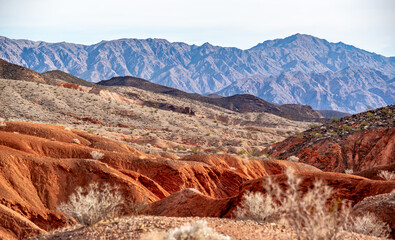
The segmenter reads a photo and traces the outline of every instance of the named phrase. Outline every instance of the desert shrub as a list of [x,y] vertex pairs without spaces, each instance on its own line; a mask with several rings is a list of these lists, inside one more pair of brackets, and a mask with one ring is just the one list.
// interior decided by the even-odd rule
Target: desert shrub
[[347,224],[345,224],[345,230],[351,232],[359,233],[360,234],[378,237],[385,238],[389,237],[389,234],[391,230],[387,223],[384,222],[379,220],[375,215],[371,213],[368,213],[362,216],[358,216],[354,218],[350,218]]
[[103,184],[100,188],[97,183],[93,183],[88,186],[87,190],[80,187],[76,189],[76,192],[69,197],[69,202],[60,204],[58,207],[59,210],[66,214],[71,216],[75,219],[82,224],[90,226],[100,221],[111,218],[116,217],[119,213],[119,208],[123,203],[123,199],[119,192],[117,188],[112,187],[108,184]]
[[346,169],[345,172],[347,174],[353,174],[353,169]]
[[386,170],[380,170],[377,175],[383,179],[386,180],[395,180],[395,172],[391,172]]
[[[294,229],[298,239],[335,239],[341,229],[342,224],[348,216],[349,208],[348,204],[341,201],[335,202],[330,206],[327,204],[333,192],[331,188],[319,181],[315,182],[313,186],[307,192],[303,194],[300,188],[301,180],[294,175],[293,170],[287,169],[286,173],[287,177],[286,190],[282,189],[279,184],[275,183],[269,177],[267,183],[264,187],[267,193],[266,195],[256,192],[253,197],[248,193],[244,196],[250,201],[244,201],[241,208],[236,209],[236,216],[241,216],[249,218],[257,219],[261,221],[273,220],[293,228]],[[242,208],[245,208],[249,215],[243,215]]]
[[345,125],[343,125],[342,128],[343,130],[348,131],[352,129],[351,126]]
[[318,138],[322,137],[322,134],[318,132],[314,132],[316,131],[312,132],[312,136]]
[[264,221],[268,221],[273,218],[273,216],[277,213],[278,207],[273,201],[272,195],[264,195],[259,192],[254,193],[248,192],[243,195],[242,207],[238,206],[234,213],[236,218],[241,219],[251,219],[259,222]]
[[299,157],[293,155],[289,157],[286,159],[289,161],[295,162],[299,162]]
[[351,217],[350,212],[351,208],[348,202],[338,199],[334,201],[330,202],[333,189],[320,181],[316,181],[304,194],[300,189],[301,180],[295,176],[292,169],[286,169],[287,180],[285,191],[278,183],[274,183],[270,177],[264,187],[266,194],[260,192],[252,193],[248,192],[243,196],[243,200],[240,207],[236,209],[235,214],[236,218],[251,219],[258,221],[274,221],[293,228],[296,234],[296,239],[309,239],[313,240],[324,239],[340,239],[345,230],[368,235],[385,237],[389,234],[388,227],[386,224],[376,219],[373,215],[369,214],[359,217]]
[[337,118],[336,116],[332,118],[331,121],[332,122],[338,122],[339,121],[338,116]]
[[245,150],[241,150],[236,153],[239,155],[245,155],[249,153]]
[[104,153],[102,153],[97,151],[94,151],[90,152],[90,154],[94,160],[98,160],[103,158],[104,157]]
[[207,240],[205,239],[214,240],[228,240],[232,239],[228,236],[227,236],[217,233],[214,229],[207,226],[207,222],[205,221],[197,221],[192,224],[193,225],[188,224],[180,227],[181,228],[175,228],[170,230],[165,238],[165,240]]
[[370,119],[376,118],[375,117],[375,115],[371,112],[367,112],[366,116]]
[[148,206],[148,196],[144,195],[142,199],[143,200],[132,199],[132,200],[127,202],[127,204],[125,204],[125,208],[127,209],[129,214],[134,215],[138,215],[142,214],[147,210]]
[[368,122],[366,121],[364,121],[362,122],[361,123],[362,126],[367,126],[368,124]]
[[200,150],[197,148],[192,148],[191,151],[192,152],[196,154],[196,153],[200,153]]

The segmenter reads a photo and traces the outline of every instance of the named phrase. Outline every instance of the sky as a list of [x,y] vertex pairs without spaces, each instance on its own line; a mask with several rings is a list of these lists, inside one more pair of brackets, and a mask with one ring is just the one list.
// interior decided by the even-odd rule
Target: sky
[[395,56],[395,0],[240,0],[100,0],[0,0],[0,36],[16,39],[25,39],[50,42],[68,42],[84,44],[91,44],[106,40],[112,40],[122,38],[163,38],[173,42],[181,42],[200,45],[206,42],[215,45],[248,49],[266,40],[286,37],[297,33],[308,34],[334,42],[342,42],[353,45],[359,48],[387,56]]

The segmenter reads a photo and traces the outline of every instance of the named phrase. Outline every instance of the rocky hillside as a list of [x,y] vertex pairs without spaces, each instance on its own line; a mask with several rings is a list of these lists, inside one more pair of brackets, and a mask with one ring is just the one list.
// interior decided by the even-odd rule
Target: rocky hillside
[[321,126],[317,126],[297,135],[275,144],[266,149],[266,153],[273,157],[277,157],[281,159],[286,159],[291,156],[297,156],[300,162],[308,163],[322,170],[327,171],[343,172],[347,169],[351,169],[355,172],[360,171],[367,170],[377,166],[387,165],[395,162],[395,105],[391,105],[386,107],[361,113],[359,114],[345,117],[339,120],[334,119],[331,123],[327,123]]
[[39,83],[52,84],[56,84],[64,82],[60,80],[57,80],[49,76],[44,76],[39,73],[36,72],[27,68],[14,64],[8,62],[1,59],[0,60],[0,78],[6,79],[21,80]]
[[292,121],[267,113],[238,113],[210,104],[183,98],[172,97],[165,94],[158,94],[130,87],[111,87],[111,89],[82,86],[66,82],[57,86],[24,81],[0,79],[0,118],[18,121],[30,121],[50,123],[54,122],[94,133],[128,143],[140,150],[154,154],[189,154],[193,152],[222,152],[239,154],[244,156],[258,154],[266,146],[273,142],[281,140],[297,131],[301,131],[307,129],[308,123]]
[[[199,46],[182,43],[172,43],[162,39],[123,39],[111,41],[104,41],[90,46],[67,43],[51,43],[9,39],[4,37],[0,37],[0,58],[29,68],[39,72],[43,72],[51,70],[60,70],[89,81],[95,82],[115,76],[136,76],[157,83],[189,92],[204,93],[211,93],[220,91],[232,84],[237,83],[252,76],[277,76],[285,72],[300,72],[308,75],[312,73],[327,73],[325,77],[337,83],[331,85],[330,92],[343,86],[330,78],[337,78],[336,73],[350,67],[354,67],[376,71],[378,75],[385,75],[392,79],[395,73],[395,58],[389,58],[365,51],[343,43],[333,43],[308,35],[297,34],[286,38],[266,41],[250,49],[246,50],[213,46],[208,43]],[[370,106],[375,108],[392,103],[387,101],[390,92],[385,92],[381,86],[377,89],[369,89],[371,93],[363,92],[367,100],[362,102],[363,97],[360,93],[352,96],[351,105],[346,108],[338,105],[344,95],[337,96],[333,94],[333,99],[327,98],[329,102],[321,101],[318,109],[325,110],[358,111],[358,109]],[[313,98],[327,95],[327,87],[321,89],[311,88],[310,85],[300,86],[301,90],[282,95],[285,99],[278,99],[273,103],[297,103],[310,105]],[[368,72],[360,72],[361,78],[374,84],[378,77]],[[350,85],[353,91],[368,90],[358,85]],[[360,107],[352,105],[356,100],[361,101]],[[294,87],[291,83],[286,83],[285,89]],[[299,99],[302,93],[311,99]],[[262,98],[268,101],[273,102],[271,98]],[[393,87],[389,81],[387,88]],[[250,89],[260,94],[256,88]]]
[[159,93],[177,97],[189,99],[218,106],[234,111],[242,113],[251,112],[264,112],[273,114],[282,117],[298,121],[325,121],[320,113],[314,110],[310,106],[291,104],[275,105],[252,95],[247,94],[243,94],[226,97],[217,96],[215,97],[189,93],[176,89],[156,84],[140,78],[131,77],[125,76],[127,77],[115,77],[111,79],[98,82],[99,85],[108,86],[120,86],[133,87],[149,91],[155,93]]
[[[97,86],[96,84],[89,82],[74,76],[58,70],[53,70],[51,71],[45,72],[42,74],[45,78],[46,77],[63,80],[64,81],[70,83],[76,84],[89,87]],[[7,77],[2,77],[5,78]]]

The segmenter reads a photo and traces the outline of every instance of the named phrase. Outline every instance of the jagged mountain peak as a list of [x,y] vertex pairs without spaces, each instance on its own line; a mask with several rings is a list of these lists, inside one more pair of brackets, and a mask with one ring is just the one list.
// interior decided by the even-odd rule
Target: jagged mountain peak
[[311,36],[313,35],[303,34],[298,33],[296,34],[295,34],[285,38],[281,38],[273,40],[268,40],[253,47],[249,50],[261,50],[262,48],[283,47],[297,46],[302,47],[309,47],[307,46],[315,45],[324,46],[329,44],[329,42],[324,39],[321,39],[317,37]]

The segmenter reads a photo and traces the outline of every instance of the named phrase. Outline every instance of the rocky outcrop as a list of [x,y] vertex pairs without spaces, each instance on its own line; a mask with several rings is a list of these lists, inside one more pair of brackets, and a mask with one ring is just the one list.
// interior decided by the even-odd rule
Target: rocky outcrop
[[347,169],[352,169],[356,172],[366,170],[370,168],[382,165],[387,165],[395,162],[395,113],[395,105],[391,105],[380,109],[374,110],[343,118],[339,121],[333,121],[322,126],[315,127],[296,136],[288,138],[282,142],[275,144],[264,150],[273,157],[285,159],[293,155],[298,157],[300,161],[314,166],[325,171],[330,171],[343,172]]
[[57,85],[66,88],[78,90],[84,92],[95,94],[107,99],[111,100],[120,101],[128,103],[137,103],[140,101],[135,101],[122,96],[117,93],[104,89],[100,87],[89,87],[80,85],[73,83],[64,83]]

